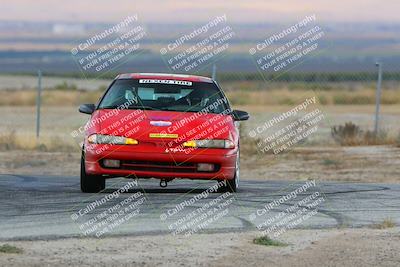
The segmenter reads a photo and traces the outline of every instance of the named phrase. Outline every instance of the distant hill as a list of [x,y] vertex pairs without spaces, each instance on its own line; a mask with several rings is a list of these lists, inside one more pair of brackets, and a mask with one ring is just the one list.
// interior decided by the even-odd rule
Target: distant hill
[[[28,22],[18,21],[0,21],[0,72],[4,73],[17,72],[34,72],[39,68],[43,70],[58,73],[79,71],[69,49],[77,44],[95,34],[114,25],[103,23]],[[400,24],[370,23],[334,23],[318,25],[326,32],[325,36],[319,43],[318,53],[312,54],[299,66],[291,71],[320,72],[342,71],[346,72],[361,71],[375,71],[374,63],[378,60],[384,62],[386,70],[399,71],[400,49]],[[189,32],[202,24],[185,25],[181,24],[144,24],[148,36],[141,43],[141,54],[134,57],[129,57],[114,71],[169,71],[160,55],[159,48],[167,45],[184,33]],[[230,42],[229,54],[216,62],[220,71],[233,72],[252,72],[257,71],[255,65],[248,52],[249,48],[271,35],[282,30],[289,25],[279,24],[231,24],[236,36]],[[98,42],[97,47],[110,41],[106,38]],[[187,46],[195,43],[200,40],[195,38],[187,42]]]

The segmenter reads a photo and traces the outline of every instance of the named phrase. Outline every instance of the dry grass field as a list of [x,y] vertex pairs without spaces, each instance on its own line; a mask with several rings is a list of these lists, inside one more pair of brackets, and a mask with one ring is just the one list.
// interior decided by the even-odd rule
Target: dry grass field
[[[221,86],[227,94],[232,104],[237,105],[265,106],[290,105],[294,105],[299,102],[310,96],[316,96],[320,105],[371,105],[375,104],[375,84],[368,82],[309,83],[299,82],[286,82],[236,81],[228,82],[221,82]],[[69,78],[46,78],[43,87],[44,88],[42,97],[44,105],[55,106],[62,106],[77,105],[84,102],[96,102],[111,80],[81,80]],[[34,77],[26,77],[22,76],[22,82],[13,84],[9,81],[10,77],[3,81],[4,76],[0,76],[0,106],[16,105],[25,106],[30,106],[35,104],[37,94],[35,89],[37,82]],[[400,104],[400,88],[397,83],[391,82],[387,82],[383,84],[381,102],[384,105],[391,105]],[[16,76],[16,80],[21,79]]]

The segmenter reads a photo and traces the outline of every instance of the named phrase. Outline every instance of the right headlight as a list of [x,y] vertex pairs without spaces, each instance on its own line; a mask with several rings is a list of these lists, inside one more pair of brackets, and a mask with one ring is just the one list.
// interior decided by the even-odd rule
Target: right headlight
[[184,142],[183,145],[184,147],[199,148],[221,148],[230,149],[235,147],[235,145],[231,140],[213,139],[206,139],[202,140],[193,140]]

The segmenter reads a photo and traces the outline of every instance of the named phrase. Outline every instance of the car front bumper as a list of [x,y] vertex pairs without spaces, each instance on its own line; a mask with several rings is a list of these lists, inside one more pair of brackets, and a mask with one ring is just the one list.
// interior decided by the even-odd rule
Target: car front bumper
[[[85,166],[87,174],[103,175],[111,177],[145,178],[172,179],[176,178],[197,179],[203,179],[207,180],[214,179],[218,180],[233,179],[235,172],[235,166],[237,154],[237,150],[213,149],[209,149],[188,154],[182,152],[170,153],[132,151],[128,151],[125,147],[119,147],[105,148],[100,145],[96,145],[95,149],[85,150]],[[120,168],[107,168],[101,163],[105,159],[109,159],[120,160],[121,164]],[[214,164],[215,170],[211,172],[207,172],[197,171],[197,163],[209,163]]]

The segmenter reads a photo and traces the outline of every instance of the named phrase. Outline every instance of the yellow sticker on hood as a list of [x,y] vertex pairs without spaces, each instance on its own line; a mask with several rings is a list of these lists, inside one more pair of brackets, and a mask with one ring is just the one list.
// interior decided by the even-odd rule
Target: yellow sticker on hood
[[151,138],[178,138],[178,134],[174,134],[160,133],[150,133],[149,136]]

